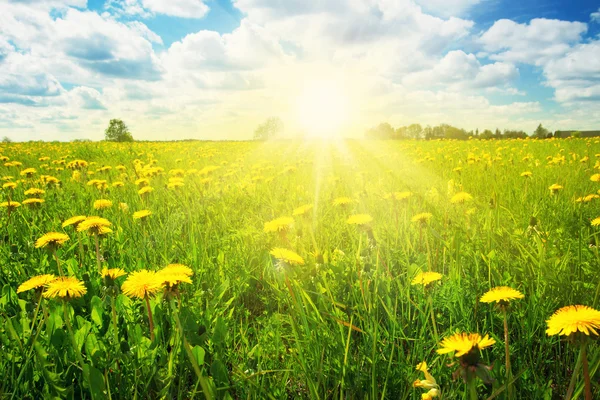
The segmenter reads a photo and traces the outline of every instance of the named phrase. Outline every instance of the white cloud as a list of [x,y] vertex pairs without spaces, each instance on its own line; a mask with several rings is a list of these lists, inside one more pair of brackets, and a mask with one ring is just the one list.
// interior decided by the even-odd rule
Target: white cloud
[[162,14],[176,17],[187,18],[202,18],[209,12],[209,8],[203,0],[108,0],[105,5],[105,8],[115,13],[130,16],[138,16],[146,18],[151,17],[156,14]]
[[587,27],[586,23],[544,19],[532,19],[529,24],[520,24],[510,20],[503,19],[495,22],[491,28],[481,35],[479,42],[489,54],[491,59],[510,62],[519,62],[537,65],[542,65],[555,58],[564,55],[569,49],[571,44],[579,42],[586,31]]
[[430,12],[435,15],[446,17],[462,15],[472,7],[481,2],[481,0],[416,0],[418,4],[422,6],[424,10]]
[[594,12],[590,14],[590,20],[593,22],[600,22],[600,9],[599,7],[598,11]]

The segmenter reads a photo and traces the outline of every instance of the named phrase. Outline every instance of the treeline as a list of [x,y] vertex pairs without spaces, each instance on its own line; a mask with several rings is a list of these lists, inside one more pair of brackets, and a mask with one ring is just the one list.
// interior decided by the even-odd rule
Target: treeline
[[[365,138],[378,139],[394,139],[398,140],[409,139],[422,139],[426,140],[439,139],[452,139],[465,140],[471,137],[481,139],[503,139],[526,138],[530,136],[524,131],[520,130],[507,130],[501,131],[497,129],[493,131],[486,129],[482,131],[478,129],[469,131],[446,124],[441,124],[433,127],[429,126],[422,127],[420,124],[413,124],[396,128],[385,122],[367,130],[365,133]],[[543,138],[552,137],[552,133],[546,129],[540,124],[531,136],[538,138]]]

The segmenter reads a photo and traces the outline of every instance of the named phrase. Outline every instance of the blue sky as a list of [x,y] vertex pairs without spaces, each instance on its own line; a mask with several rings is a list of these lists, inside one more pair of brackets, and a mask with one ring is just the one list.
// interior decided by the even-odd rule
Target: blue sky
[[539,122],[551,129],[600,129],[600,3],[586,0],[561,1],[465,0],[37,0],[27,1],[3,0],[0,4],[0,135],[16,140],[70,140],[78,138],[101,139],[108,119],[123,118],[137,138],[157,140],[190,138],[209,139],[250,138],[255,127],[271,115],[281,117],[289,134],[318,132],[321,125],[357,137],[369,127],[385,120],[393,125],[450,123],[468,129],[516,128],[532,131]]

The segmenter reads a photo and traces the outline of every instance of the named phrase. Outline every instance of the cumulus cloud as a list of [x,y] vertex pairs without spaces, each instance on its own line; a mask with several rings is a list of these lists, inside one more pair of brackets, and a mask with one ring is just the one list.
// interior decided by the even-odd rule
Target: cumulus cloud
[[110,0],[105,4],[105,8],[119,14],[130,16],[138,16],[146,18],[150,17],[156,14],[162,14],[176,17],[187,18],[202,18],[209,12],[209,8],[203,0]]
[[600,9],[599,7],[598,11],[594,12],[590,14],[590,20],[593,22],[600,22]]

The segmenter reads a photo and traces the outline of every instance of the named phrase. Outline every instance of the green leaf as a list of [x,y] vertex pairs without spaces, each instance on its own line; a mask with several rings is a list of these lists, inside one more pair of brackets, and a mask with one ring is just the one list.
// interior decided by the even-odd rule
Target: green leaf
[[103,399],[107,398],[105,391],[104,376],[99,370],[88,364],[84,365],[84,373],[88,374],[90,380],[89,384],[90,384],[89,390],[90,389],[92,396],[93,400]]
[[102,325],[102,316],[104,313],[104,306],[103,302],[99,297],[95,296],[93,296],[91,300],[91,318],[95,325],[99,327],[103,326]]
[[197,362],[200,367],[204,364],[205,352],[205,351],[202,347],[198,346],[194,346],[192,349],[192,352]]

